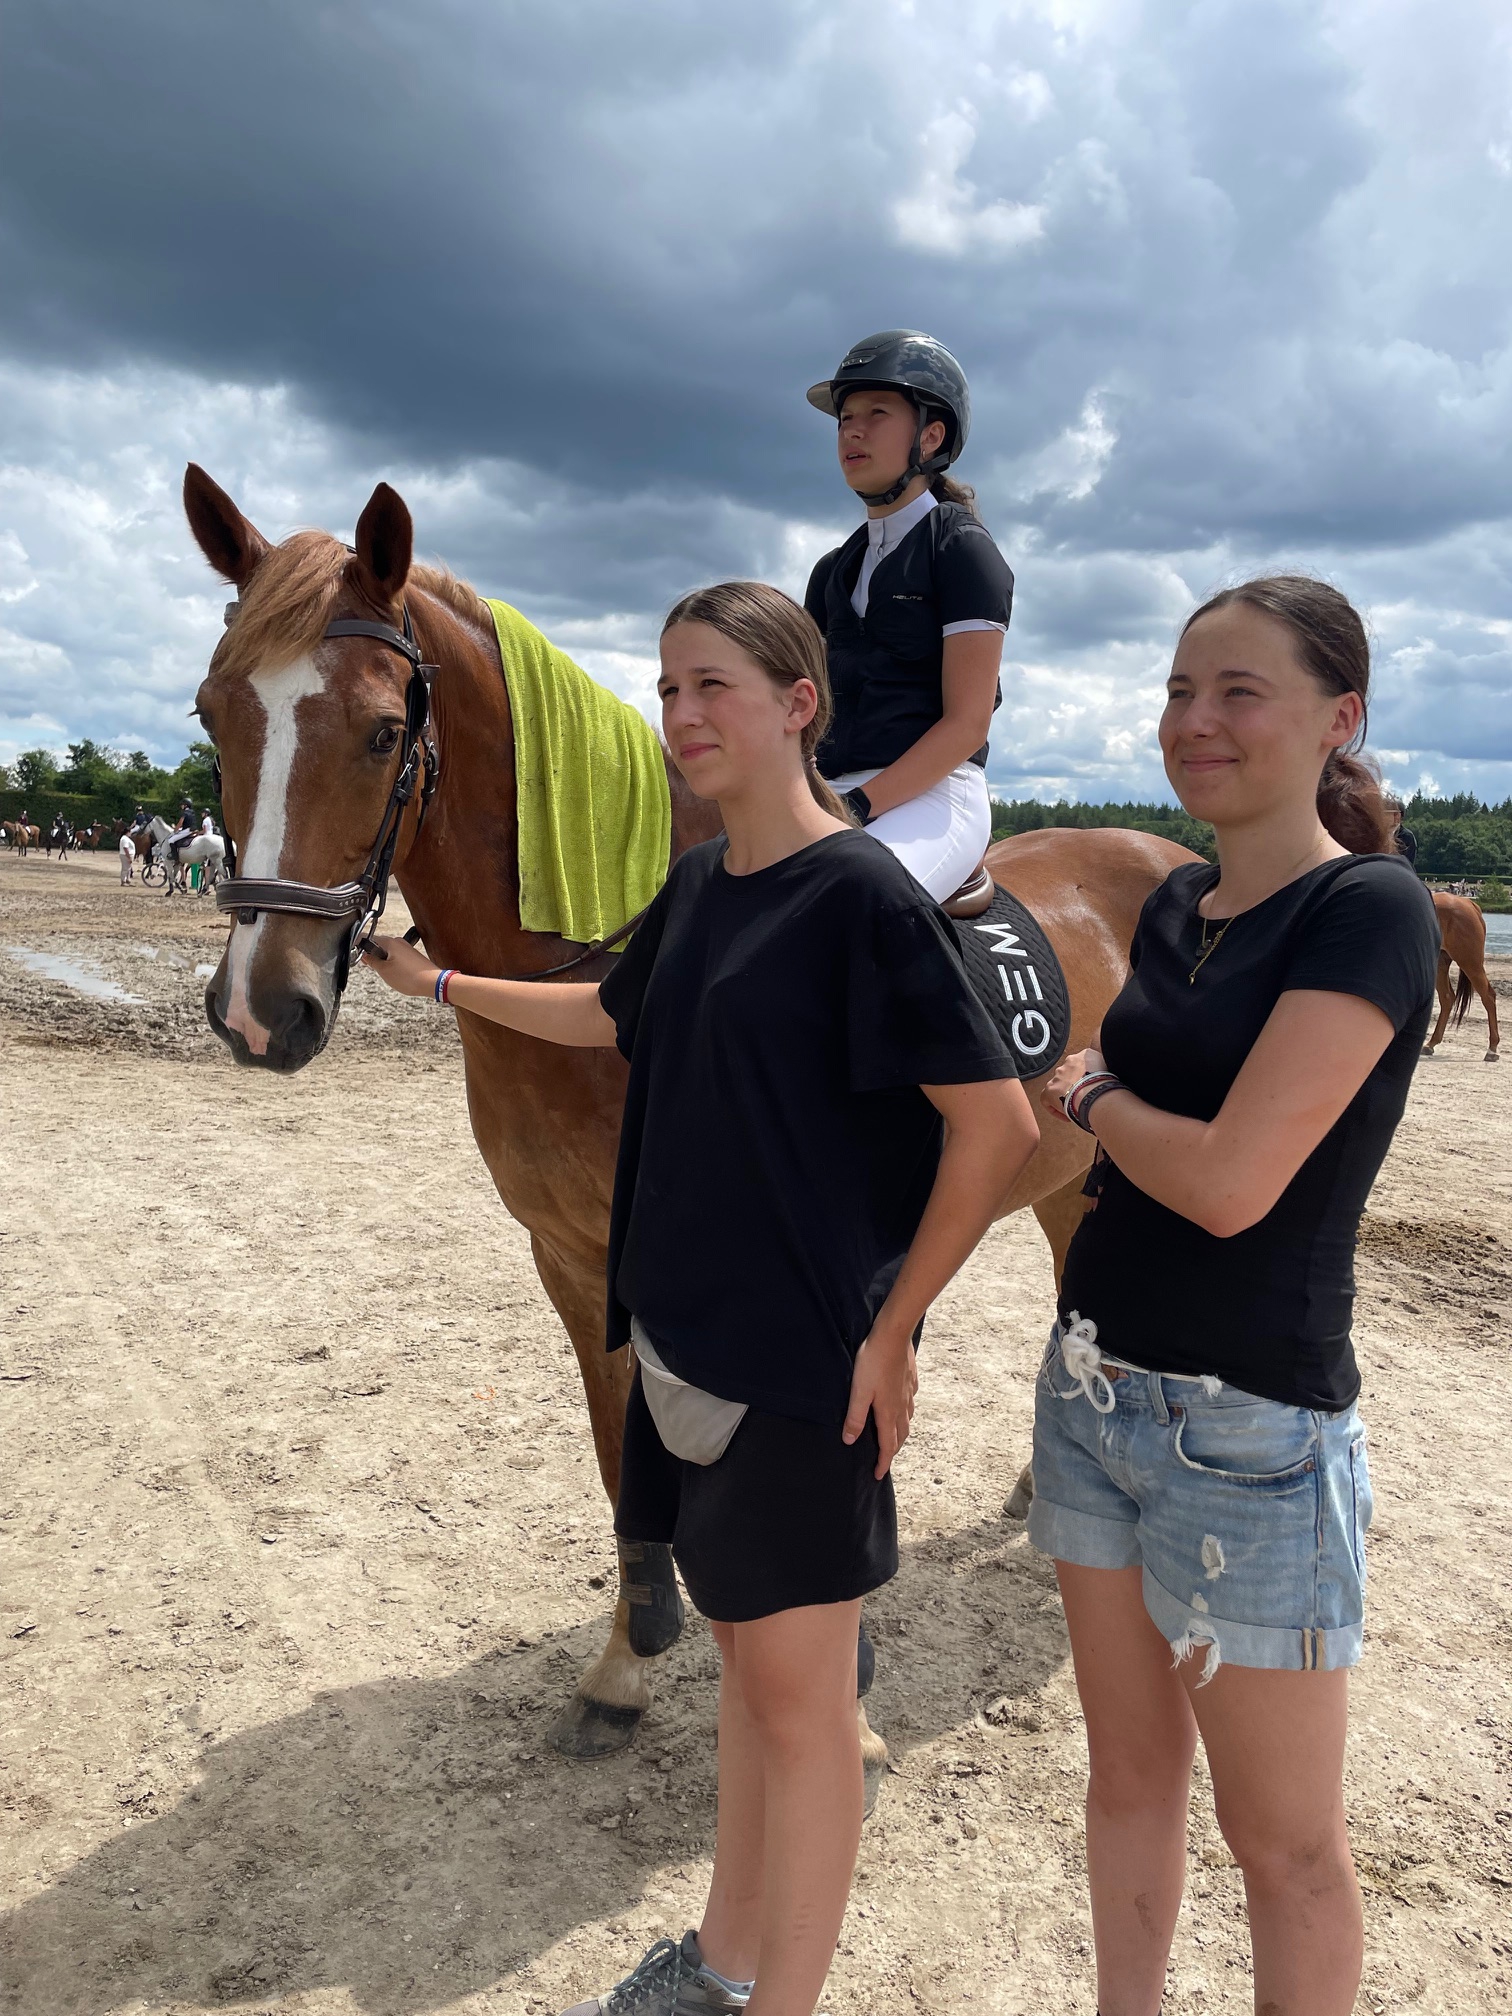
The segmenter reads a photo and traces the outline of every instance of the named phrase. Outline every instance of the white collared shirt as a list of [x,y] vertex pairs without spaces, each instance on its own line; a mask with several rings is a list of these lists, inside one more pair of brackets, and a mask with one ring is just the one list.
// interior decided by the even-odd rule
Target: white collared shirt
[[[899,546],[907,535],[937,508],[939,501],[927,488],[920,496],[901,509],[885,515],[867,520],[867,545],[851,600],[856,615],[863,619],[867,612],[871,579],[879,562]],[[994,631],[1006,635],[1006,625],[985,619],[969,619],[942,626],[942,636],[976,631]]]

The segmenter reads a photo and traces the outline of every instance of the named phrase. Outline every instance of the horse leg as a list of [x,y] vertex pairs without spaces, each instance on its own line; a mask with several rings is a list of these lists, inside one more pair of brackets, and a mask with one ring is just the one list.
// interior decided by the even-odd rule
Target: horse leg
[[1440,953],[1435,979],[1435,985],[1439,1008],[1438,1020],[1421,1053],[1421,1058],[1428,1059],[1433,1057],[1446,1029],[1453,1003],[1453,991],[1450,981],[1450,962],[1446,953]]
[[[1034,1202],[1031,1206],[1050,1247],[1057,1295],[1060,1288],[1066,1256],[1072,1237],[1088,1206],[1084,1191],[1085,1173],[1079,1172],[1072,1180],[1047,1196]],[[1032,1466],[1025,1464],[1005,1505],[1004,1517],[1017,1520],[1025,1519],[1033,1496]]]
[[[551,1731],[552,1747],[575,1760],[592,1761],[615,1754],[629,1744],[652,1697],[646,1665],[676,1642],[683,1626],[683,1610],[669,1544],[617,1538],[619,1588],[608,1642],[580,1679],[576,1691]],[[539,1276],[572,1341],[583,1381],[601,1478],[612,1505],[617,1500],[625,1408],[633,1369],[628,1349],[611,1354],[604,1349],[604,1279],[602,1258],[566,1257],[532,1233],[532,1248]]]
[[1499,1031],[1495,990],[1482,964],[1472,973],[1472,982],[1486,1010],[1488,1021],[1489,1045],[1484,1062],[1499,1062]]

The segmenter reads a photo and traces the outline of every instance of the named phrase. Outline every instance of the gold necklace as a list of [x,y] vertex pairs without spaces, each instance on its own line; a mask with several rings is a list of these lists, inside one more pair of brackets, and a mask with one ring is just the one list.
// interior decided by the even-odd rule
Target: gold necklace
[[1189,985],[1194,983],[1198,973],[1206,962],[1217,949],[1230,926],[1236,920],[1232,916],[1222,922],[1216,934],[1210,942],[1208,936],[1208,919],[1202,918],[1202,929],[1198,959],[1189,973]]

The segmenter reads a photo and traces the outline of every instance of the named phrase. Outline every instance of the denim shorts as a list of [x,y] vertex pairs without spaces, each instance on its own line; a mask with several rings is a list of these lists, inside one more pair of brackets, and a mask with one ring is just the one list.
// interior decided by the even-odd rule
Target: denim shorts
[[1362,1653],[1366,1531],[1372,1508],[1364,1428],[1354,1408],[1327,1414],[1260,1398],[1221,1382],[1147,1372],[1101,1356],[1095,1345],[1095,1325],[1073,1324],[1066,1347],[1054,1327],[1037,1382],[1029,1538],[1036,1547],[1067,1564],[1104,1569],[1141,1568],[1144,1606],[1178,1659],[1205,1647],[1204,1681],[1221,1664],[1280,1670],[1334,1669],[1354,1665]]

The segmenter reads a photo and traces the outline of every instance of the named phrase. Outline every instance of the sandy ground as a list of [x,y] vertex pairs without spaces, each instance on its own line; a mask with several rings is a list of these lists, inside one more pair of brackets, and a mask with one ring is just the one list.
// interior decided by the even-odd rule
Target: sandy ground
[[[696,1622],[667,1662],[634,1749],[601,1767],[569,1767],[547,1748],[547,1727],[604,1630],[614,1571],[610,1533],[569,1351],[468,1137],[455,1033],[359,975],[329,1052],[293,1081],[237,1073],[204,1031],[195,969],[219,958],[220,928],[207,906],[114,886],[115,862],[0,861],[0,1077],[5,1207],[0,1216],[0,2008],[37,2016],[137,2011],[550,2012],[609,1985],[651,1939],[694,1920],[712,1848],[714,1656]],[[1479,1011],[1420,1077],[1367,1224],[1358,1325],[1377,1499],[1369,1644],[1357,1685],[1348,1793],[1369,1918],[1364,2009],[1460,2012],[1506,2007],[1512,1964],[1509,1558],[1512,1064],[1487,1068]],[[1051,1302],[1048,1257],[1028,1218],[995,1229],[931,1321],[920,1426],[898,1467],[905,1565],[870,1611],[880,1659],[872,1712],[896,1763],[871,1826],[825,2006],[836,2012],[1089,2012],[1093,2005],[1081,1822],[1084,1746],[1051,1571],[1000,1508],[1028,1448],[1032,1376]],[[1192,1879],[1175,1949],[1168,2008],[1191,2013],[1249,2006],[1241,1891],[1201,1783],[1191,1809]],[[95,1001],[24,964],[14,948],[61,956],[140,1000]]]

